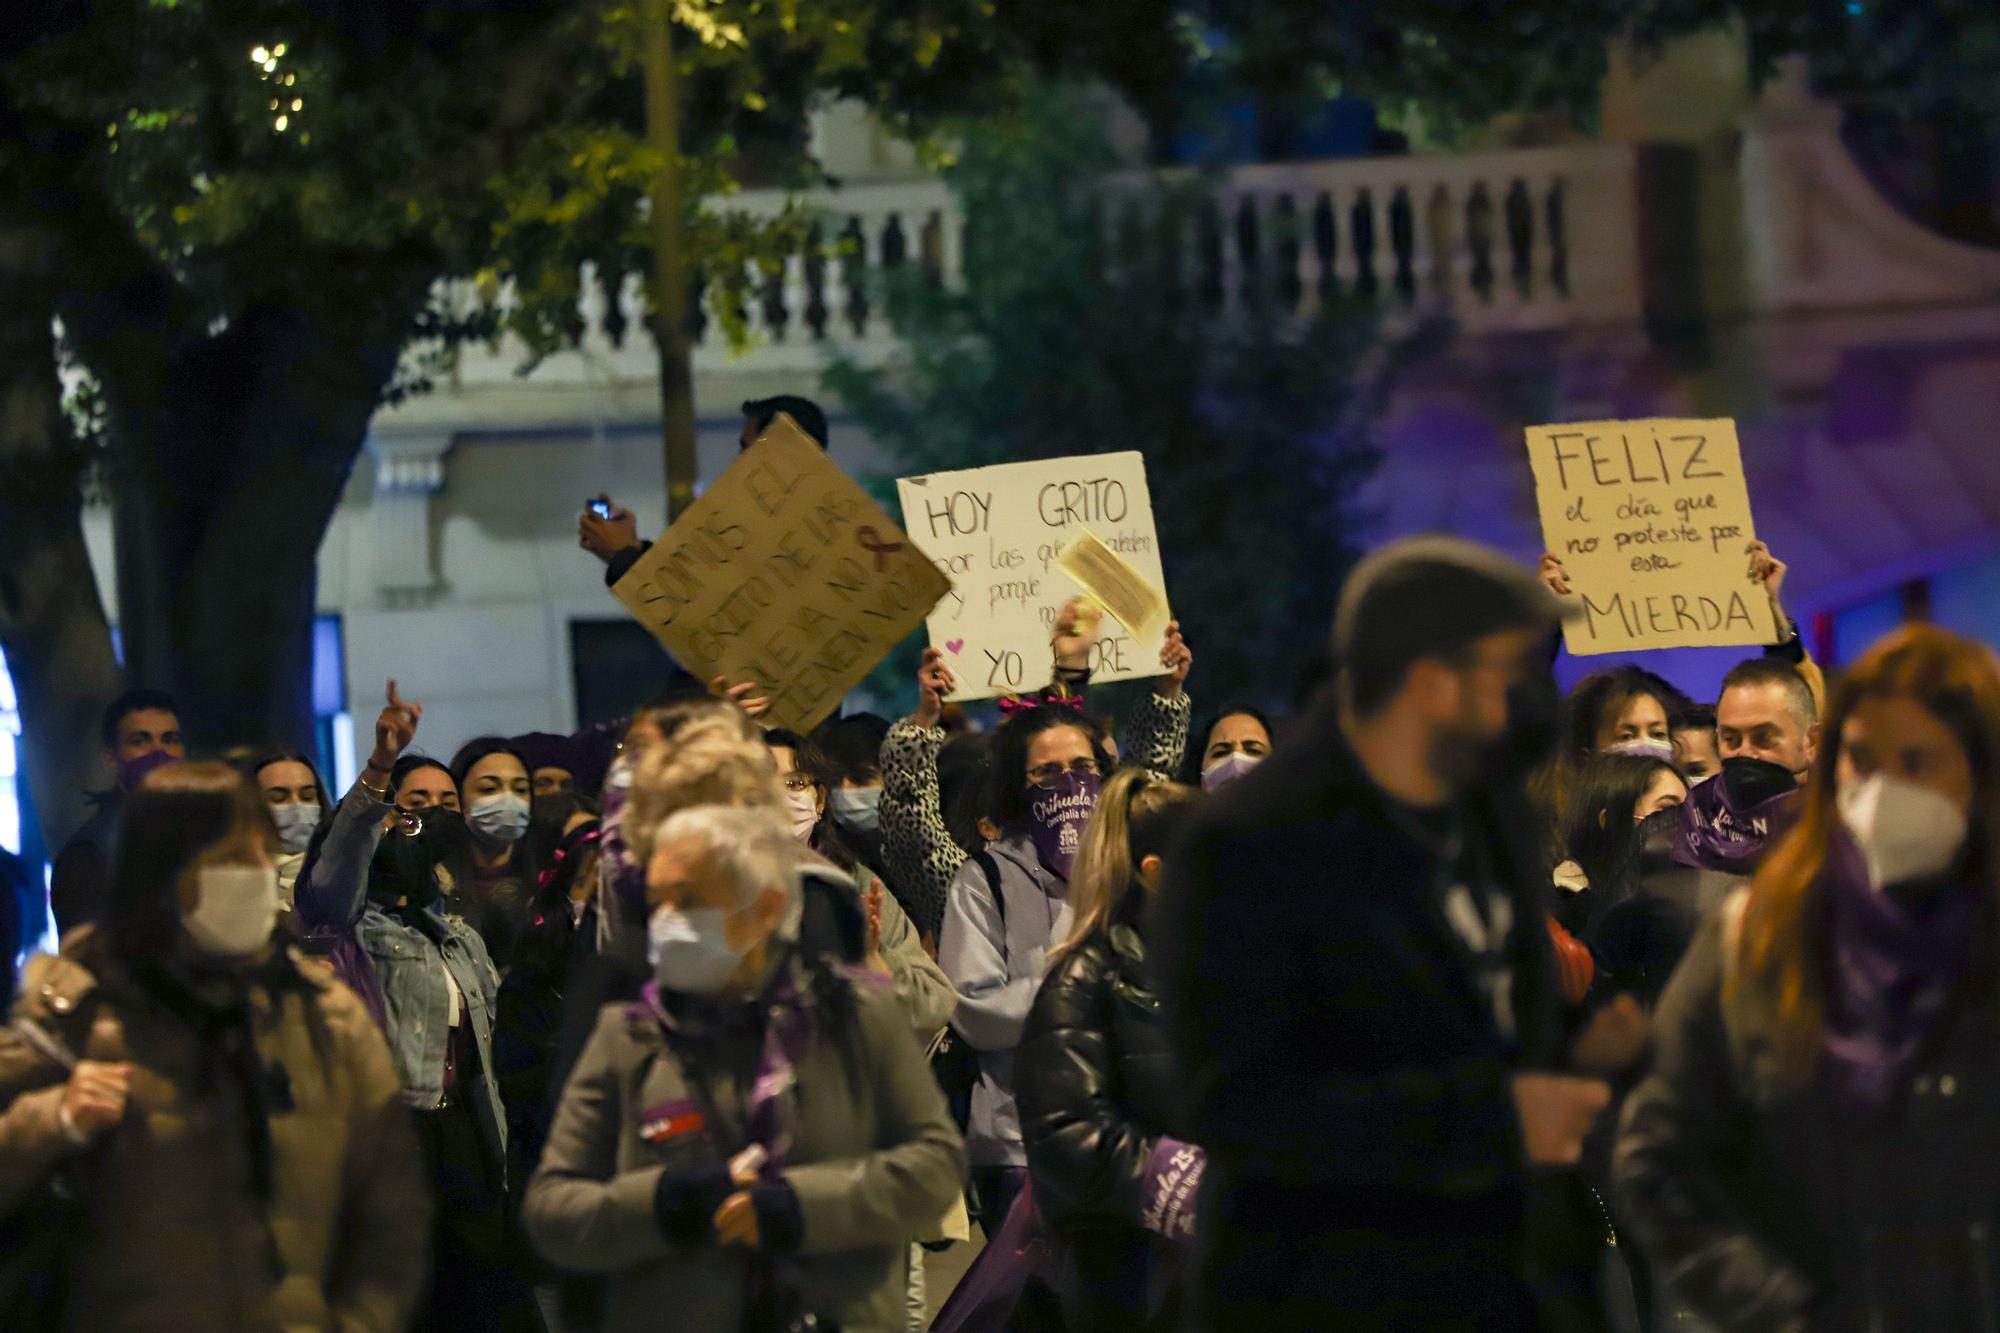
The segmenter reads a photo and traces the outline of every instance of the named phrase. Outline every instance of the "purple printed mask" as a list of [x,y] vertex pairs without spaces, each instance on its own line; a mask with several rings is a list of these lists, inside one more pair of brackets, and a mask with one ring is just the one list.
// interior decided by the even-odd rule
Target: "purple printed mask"
[[135,790],[146,776],[157,769],[178,761],[175,755],[163,749],[155,749],[130,759],[121,760],[118,764],[118,780],[121,790],[128,792]]
[[1065,882],[1069,879],[1084,827],[1092,812],[1101,787],[1099,775],[1069,772],[1051,786],[1032,786],[1028,790],[1030,835],[1042,865]]

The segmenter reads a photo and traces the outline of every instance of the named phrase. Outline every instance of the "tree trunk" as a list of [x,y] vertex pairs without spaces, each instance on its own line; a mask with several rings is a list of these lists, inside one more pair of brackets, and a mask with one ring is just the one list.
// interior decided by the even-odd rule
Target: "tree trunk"
[[421,295],[399,316],[345,321],[291,307],[254,309],[217,334],[172,346],[157,378],[142,371],[131,384],[106,383],[117,470],[113,480],[120,618],[129,677],[175,695],[190,743],[208,752],[276,744],[313,749],[312,646],[318,551]]
[[51,856],[86,815],[85,794],[100,764],[97,731],[102,710],[122,684],[81,523],[81,483],[85,460],[62,413],[47,279],[54,266],[56,239],[31,221],[0,224],[0,639],[25,724],[21,739],[22,767],[45,847]]

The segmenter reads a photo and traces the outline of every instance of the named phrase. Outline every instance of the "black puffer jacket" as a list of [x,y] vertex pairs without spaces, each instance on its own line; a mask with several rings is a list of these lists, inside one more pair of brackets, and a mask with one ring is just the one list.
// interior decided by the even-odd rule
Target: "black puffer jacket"
[[1068,1242],[1079,1278],[1077,1290],[1066,1292],[1073,1327],[1106,1330],[1171,1327],[1172,1310],[1148,1302],[1160,1253],[1141,1223],[1148,1160],[1163,1135],[1173,1092],[1172,1061],[1139,927],[1144,890],[1134,890],[1111,928],[1064,956],[1047,976],[1033,1003],[1015,1059],[1016,1090],[1036,1206]]

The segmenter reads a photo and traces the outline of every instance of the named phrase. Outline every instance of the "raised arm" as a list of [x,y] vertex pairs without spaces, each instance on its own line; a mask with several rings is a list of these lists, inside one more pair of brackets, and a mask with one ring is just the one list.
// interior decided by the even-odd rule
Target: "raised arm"
[[927,649],[919,673],[920,702],[917,712],[893,726],[885,739],[879,759],[885,785],[881,806],[884,854],[894,881],[919,906],[914,919],[920,931],[939,932],[948,891],[967,855],[953,839],[943,819],[937,761],[946,736],[940,724],[944,698],[956,688],[956,680],[937,649]]
[[387,703],[376,721],[374,749],[353,788],[343,797],[313,860],[295,887],[295,909],[305,926],[345,929],[359,919],[365,903],[369,867],[392,810],[390,784],[394,765],[413,740],[424,709],[421,703],[401,699],[394,679],[388,682]]
[[1163,779],[1172,779],[1180,773],[1188,746],[1192,703],[1184,687],[1192,662],[1192,655],[1181,634],[1178,622],[1170,624],[1161,657],[1168,674],[1158,677],[1152,689],[1140,694],[1127,721],[1126,746],[1130,762]]

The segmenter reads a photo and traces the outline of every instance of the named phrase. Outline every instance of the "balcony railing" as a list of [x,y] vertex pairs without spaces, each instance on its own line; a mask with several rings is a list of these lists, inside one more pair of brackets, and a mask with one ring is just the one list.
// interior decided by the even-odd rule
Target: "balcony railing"
[[[1198,185],[1195,207],[1177,206],[1166,222],[1175,259],[1161,274],[1223,318],[1263,303],[1280,314],[1306,316],[1338,293],[1450,314],[1468,333],[1555,329],[1636,319],[1642,304],[1634,153],[1624,146],[1587,145],[1446,157],[1354,159],[1239,167]],[[696,370],[816,371],[837,353],[871,364],[894,358],[897,345],[877,280],[889,269],[916,264],[945,285],[961,280],[966,228],[955,200],[940,180],[864,186],[806,196],[801,202],[819,218],[805,247],[785,257],[779,273],[754,277],[760,295],[744,311],[752,346],[738,351],[723,337],[710,294],[699,304],[695,344]],[[656,374],[654,349],[645,329],[640,275],[625,274],[614,290],[586,268],[573,346],[537,366],[535,381],[569,383],[644,380]],[[1134,176],[1108,181],[1102,215],[1112,264],[1129,257],[1139,235],[1160,236],[1161,217],[1141,215],[1159,196]],[[493,343],[461,348],[453,377],[461,387],[510,381],[529,360],[526,349],[505,335]],[[788,200],[774,191],[732,197],[727,208],[774,216]]]

